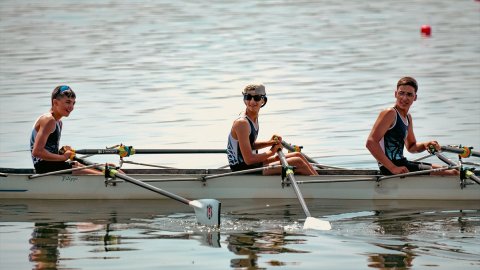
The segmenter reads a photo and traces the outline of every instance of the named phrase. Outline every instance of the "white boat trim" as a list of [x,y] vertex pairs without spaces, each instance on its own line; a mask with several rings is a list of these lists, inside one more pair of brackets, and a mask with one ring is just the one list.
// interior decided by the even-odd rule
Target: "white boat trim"
[[[393,178],[377,181],[380,176],[377,170],[329,170],[319,170],[320,176],[304,176],[296,175],[297,182],[305,199],[344,199],[377,200],[393,199],[398,200],[480,200],[480,186],[469,180],[463,180],[467,185],[462,188],[460,178],[456,176],[414,176],[402,178]],[[206,198],[225,199],[291,199],[296,198],[294,190],[279,176],[263,176],[258,174],[238,175],[231,175],[205,180],[205,176],[231,172],[227,169],[125,169],[128,175],[157,187],[190,199]],[[51,175],[33,179],[28,178],[35,172],[30,169],[14,169],[0,168],[3,177],[0,177],[0,199],[158,199],[169,199],[160,195],[119,179],[107,180],[102,176],[94,175],[79,176],[68,174]]]

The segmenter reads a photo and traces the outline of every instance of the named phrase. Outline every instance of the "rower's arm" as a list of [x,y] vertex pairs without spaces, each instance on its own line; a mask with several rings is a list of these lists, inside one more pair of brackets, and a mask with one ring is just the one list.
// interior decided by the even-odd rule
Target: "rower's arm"
[[388,158],[383,151],[380,145],[380,141],[388,130],[392,125],[395,119],[396,115],[394,110],[387,109],[381,112],[378,117],[367,139],[366,143],[366,147],[377,161],[379,162],[389,170],[392,171],[396,167]]
[[246,164],[250,165],[251,164],[263,162],[276,153],[271,149],[259,154],[255,154],[252,152],[252,148],[250,144],[249,135],[250,127],[248,121],[243,119],[239,119],[234,122],[232,129],[232,135],[236,136],[237,138],[242,155]]
[[270,140],[266,141],[256,141],[254,144],[254,149],[262,149],[268,147],[270,147],[277,144],[281,144],[282,140],[282,136],[276,134],[272,136]]
[[68,159],[71,153],[69,151],[63,155],[52,153],[46,150],[45,147],[48,138],[51,133],[55,131],[56,127],[56,123],[54,118],[48,117],[43,117],[38,120],[38,129],[37,134],[35,138],[35,142],[32,151],[32,155],[38,158],[49,161],[64,161]]
[[441,148],[437,141],[417,142],[417,141],[414,134],[413,128],[413,124],[412,119],[410,114],[406,117],[408,117],[409,123],[408,129],[408,133],[407,137],[405,141],[405,145],[407,149],[410,153],[417,153],[422,152],[428,149],[429,145],[433,145],[436,149],[438,152]]

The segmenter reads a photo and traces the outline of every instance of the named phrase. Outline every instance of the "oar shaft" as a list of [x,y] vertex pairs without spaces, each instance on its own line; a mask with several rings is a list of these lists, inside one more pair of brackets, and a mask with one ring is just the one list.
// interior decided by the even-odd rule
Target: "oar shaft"
[[[294,147],[290,144],[284,141],[282,141],[282,145],[288,150],[292,152],[295,152],[296,151]],[[312,158],[305,154],[301,152],[300,152],[310,163],[316,163],[314,164],[318,163]]]
[[[344,168],[338,167],[321,164],[317,163],[315,160],[304,153],[303,152],[299,152],[307,159],[308,162],[321,169],[346,169]],[[292,145],[285,141],[282,141],[282,144],[285,148],[286,149],[291,152],[295,152],[296,150]]]
[[[439,159],[452,166],[455,166],[456,164],[456,163],[449,159],[445,156],[442,154],[438,152],[434,152],[434,153]],[[472,171],[471,173],[468,178],[469,178],[473,181],[480,185],[480,177],[476,176]]]
[[[287,174],[286,175],[290,182],[293,187],[297,197],[307,217],[311,217],[310,211],[308,209],[305,202],[302,194],[298,186],[295,178],[293,172],[287,172]],[[278,151],[278,155],[281,163],[284,167],[288,167],[289,166],[285,156],[281,149],[279,150]]]
[[[119,173],[115,171],[114,176],[129,182],[136,185],[157,193],[170,198],[178,201],[187,205],[191,204],[190,203],[190,200],[188,200],[182,197],[177,195],[161,189],[149,184],[143,182],[124,174]],[[93,165],[95,164],[91,162],[80,158],[75,157],[75,160],[87,165]],[[103,166],[97,165],[96,168],[100,170],[104,170],[106,168]]]
[[438,152],[434,152],[434,153],[439,159],[452,166],[458,165],[455,162],[448,158],[444,155]]
[[[440,148],[444,151],[460,154],[463,154],[465,149],[456,147],[448,146],[443,146]],[[470,151],[472,156],[480,157],[480,152],[478,151],[474,151],[472,150]]]
[[[135,154],[225,154],[227,150],[223,149],[135,149]],[[76,151],[77,154],[119,154],[121,150],[115,149],[81,149]]]

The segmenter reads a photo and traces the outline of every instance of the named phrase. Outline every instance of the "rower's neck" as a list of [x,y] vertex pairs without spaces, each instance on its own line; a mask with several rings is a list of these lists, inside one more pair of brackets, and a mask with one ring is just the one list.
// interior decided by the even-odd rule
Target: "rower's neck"
[[52,109],[50,112],[52,116],[53,116],[56,121],[58,121],[63,117],[58,113],[54,113],[56,112]]
[[406,118],[408,113],[408,110],[406,110],[402,109],[397,106],[394,106],[394,107],[403,118]]
[[253,112],[248,110],[246,110],[245,113],[246,116],[255,123],[257,122],[258,117],[258,113]]

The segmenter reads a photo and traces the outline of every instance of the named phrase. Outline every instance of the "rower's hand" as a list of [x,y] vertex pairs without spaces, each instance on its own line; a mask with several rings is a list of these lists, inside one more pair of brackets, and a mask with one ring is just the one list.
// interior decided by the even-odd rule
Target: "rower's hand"
[[281,144],[282,140],[282,137],[279,135],[274,134],[271,139],[272,145],[279,144]]
[[425,143],[425,149],[428,151],[430,151],[431,148],[433,148],[437,151],[440,151],[441,149],[441,147],[437,141],[430,141]]
[[71,152],[73,149],[72,147],[68,145],[65,145],[61,147],[59,151],[60,154],[64,154],[65,152],[70,150]]
[[65,161],[69,159],[72,160],[75,156],[75,151],[71,146],[65,145],[67,146],[62,146],[59,151],[59,154],[65,157]]
[[75,157],[75,152],[72,150],[69,150],[65,151],[62,155],[65,159],[65,161],[71,159],[69,160],[73,160],[74,155]]
[[407,167],[403,166],[399,167],[395,167],[391,170],[389,171],[393,174],[397,174],[408,173],[409,171]]

